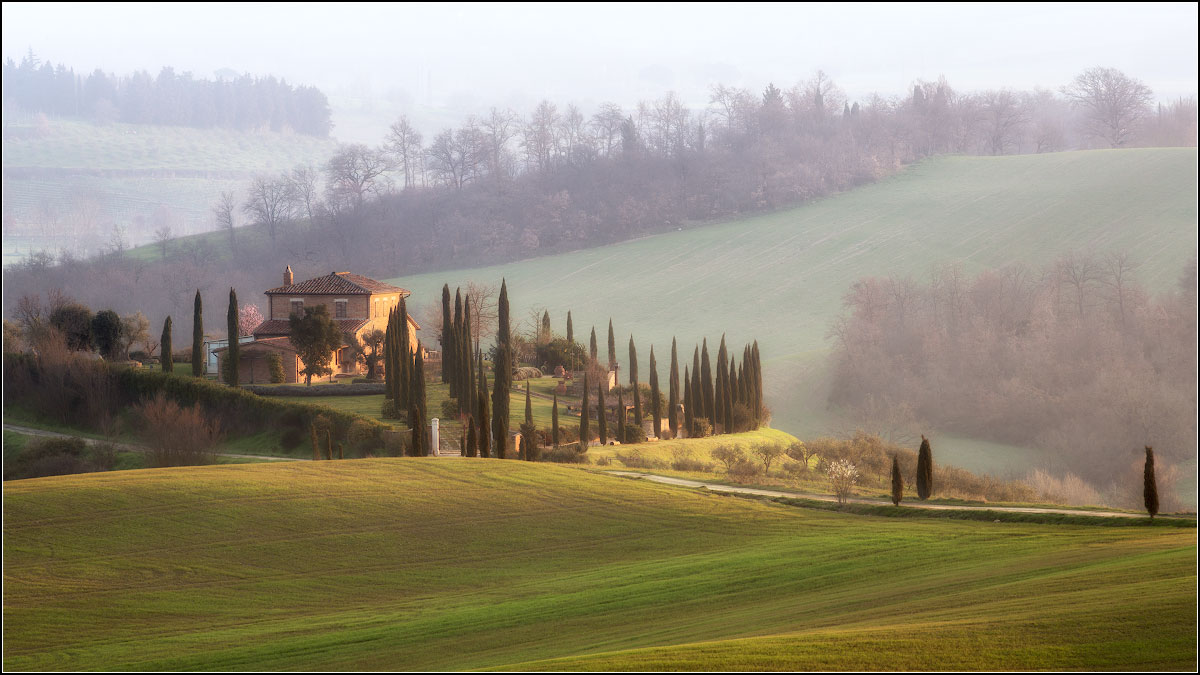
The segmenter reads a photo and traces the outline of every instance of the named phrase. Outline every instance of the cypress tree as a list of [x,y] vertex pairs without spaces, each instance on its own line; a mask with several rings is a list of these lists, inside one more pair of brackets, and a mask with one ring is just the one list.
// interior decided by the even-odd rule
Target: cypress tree
[[736,375],[732,358],[729,365],[730,370],[725,380],[725,404],[724,415],[727,429],[726,433],[733,433],[737,431],[733,415],[734,396]]
[[650,374],[649,379],[651,394],[651,410],[654,436],[659,438],[661,427],[660,390],[656,363],[653,346],[652,344],[649,359]]
[[[703,392],[701,382],[701,372],[697,346],[696,352],[694,352],[693,368],[691,374],[691,395],[694,406],[693,421],[699,418],[705,418]],[[694,433],[694,426],[688,429],[689,436]],[[711,424],[711,417],[709,421]]]
[[892,489],[891,498],[895,506],[898,506],[903,497],[903,490],[904,486],[897,455],[893,454],[892,470],[891,485]]
[[461,348],[461,332],[463,315],[462,310],[462,301],[461,292],[456,288],[453,321],[450,334],[450,341],[445,350],[453,353],[442,356],[444,365],[448,357],[452,363],[449,375],[450,395],[461,402],[462,389],[461,370],[459,363]]
[[716,420],[715,418],[713,397],[714,393],[710,362],[705,337],[702,348],[700,367],[700,394],[703,405],[704,412],[703,417],[707,418],[714,426],[714,431]]
[[412,349],[410,343],[409,324],[405,298],[401,298],[396,316],[396,330],[395,355],[397,375],[396,382],[396,406],[398,411],[409,409],[409,398],[412,363]]
[[331,429],[327,427],[326,432],[326,459],[331,462],[333,458],[333,446],[331,438]]
[[611,319],[610,317],[608,329],[608,359],[609,363],[608,368],[612,370],[616,369],[617,361],[615,347],[615,336]]
[[431,450],[426,434],[426,407],[424,373],[422,347],[419,341],[413,357],[413,365],[410,375],[410,388],[409,392],[410,402],[410,417],[409,426],[412,431],[414,456],[428,456]]
[[237,386],[239,377],[239,355],[238,304],[235,289],[231,286],[227,316],[227,329],[229,337],[229,342],[225,357],[224,380],[229,386]]
[[627,415],[623,399],[623,390],[618,389],[618,402],[616,414],[617,430],[617,441],[624,444],[626,437],[626,430],[625,428]]
[[344,453],[343,444],[339,442],[336,444],[338,457],[339,460],[344,459]]
[[464,313],[462,325],[459,334],[459,355],[458,362],[460,366],[460,412],[469,415],[474,404],[475,376],[475,360],[473,356],[472,347],[471,323],[469,319],[469,294],[463,298]]
[[477,451],[477,438],[476,425],[473,418],[469,416],[466,421],[467,435],[466,457],[476,457]]
[[714,414],[721,425],[723,433],[730,433],[731,427],[727,415],[726,399],[728,394],[728,355],[724,335],[722,335],[717,357],[715,377],[714,404]]
[[485,373],[482,361],[482,354],[477,354],[477,376],[478,380],[476,392],[477,408],[477,423],[479,427],[477,442],[480,458],[489,458],[490,448],[490,432],[488,402],[488,393]]
[[684,431],[688,432],[689,439],[696,428],[696,409],[691,394],[691,377],[688,373],[688,366],[683,366],[683,425]]
[[607,431],[606,408],[604,392],[602,383],[597,383],[598,395],[598,423],[599,441],[602,446],[607,445]]
[[552,416],[552,444],[555,449],[559,446],[559,423],[558,416],[557,395],[555,394],[553,399]]
[[678,366],[677,347],[675,338],[673,336],[671,354],[671,363],[669,377],[668,425],[670,429],[672,438],[678,436],[678,407],[680,400],[680,389]]
[[160,339],[161,349],[160,353],[161,369],[164,372],[173,372],[173,360],[172,356],[173,352],[172,339],[172,320],[169,315],[164,322],[162,334]]
[[919,451],[917,469],[917,491],[919,499],[924,500],[930,497],[932,491],[933,471],[933,464],[930,444],[927,438],[922,434],[922,442]]
[[311,443],[313,451],[313,460],[316,461],[320,460],[320,457],[318,441],[318,434],[315,423],[310,425],[310,431]]
[[394,381],[396,375],[394,365],[394,353],[395,331],[394,327],[395,307],[389,310],[387,322],[385,326],[385,334],[383,346],[383,362],[385,393],[385,400],[394,400]]
[[525,419],[524,423],[521,427],[522,436],[521,449],[521,458],[530,461],[534,461],[537,456],[536,448],[537,448],[536,430],[533,421],[530,392],[530,385],[527,380],[526,389],[525,414]]
[[545,310],[541,321],[541,329],[539,333],[540,337],[540,344],[548,344],[552,338],[552,330],[548,310]]
[[589,349],[590,362],[597,362],[598,350],[596,335],[594,325],[591,330]]
[[453,343],[452,337],[453,327],[450,305],[450,295],[448,284],[444,284],[442,292],[442,325],[440,339],[443,354],[441,379],[442,383],[450,383],[450,375],[453,370],[453,358],[450,347]]
[[588,387],[587,373],[585,370],[582,388],[580,426],[579,430],[580,448],[580,452],[585,452],[590,441],[590,432],[589,428],[590,418],[589,404],[590,394]]
[[643,420],[640,398],[640,390],[638,372],[638,365],[636,351],[632,335],[629,342],[629,354],[630,362],[629,369],[630,373],[629,377],[632,388],[635,422],[640,426]]
[[193,327],[192,362],[192,374],[196,377],[201,377],[204,373],[203,340],[203,330],[202,307],[201,295],[198,289],[195,295],[194,304]]
[[1156,484],[1154,460],[1153,451],[1151,446],[1145,446],[1146,456],[1144,471],[1144,503],[1151,519],[1158,513],[1159,507],[1159,501]]
[[570,310],[568,310],[567,318],[566,331],[566,339],[569,344],[574,344],[573,329],[572,315]]
[[503,279],[498,304],[498,328],[496,337],[497,355],[496,362],[493,367],[494,375],[492,410],[492,423],[496,457],[502,459],[506,457],[509,423],[509,399],[512,377],[510,319],[506,281]]

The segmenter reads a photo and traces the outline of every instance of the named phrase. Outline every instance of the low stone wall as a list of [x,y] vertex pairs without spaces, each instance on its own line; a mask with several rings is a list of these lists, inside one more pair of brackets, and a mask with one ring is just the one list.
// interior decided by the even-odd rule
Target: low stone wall
[[382,381],[373,383],[341,384],[312,386],[296,385],[262,386],[254,385],[243,385],[242,388],[253,393],[264,396],[357,396],[379,394],[385,393],[385,385]]

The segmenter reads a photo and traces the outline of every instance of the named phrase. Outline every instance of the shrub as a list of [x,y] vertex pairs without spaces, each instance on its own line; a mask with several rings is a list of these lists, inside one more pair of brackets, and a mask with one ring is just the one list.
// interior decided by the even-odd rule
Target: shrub
[[693,427],[689,432],[689,437],[694,438],[700,438],[710,436],[712,433],[712,426],[710,422],[707,418],[698,417],[694,418]]
[[733,465],[740,461],[745,461],[746,457],[744,452],[740,447],[736,446],[721,445],[715,448],[711,451],[711,456],[716,460],[723,464],[727,473],[730,471]]
[[115,448],[110,444],[98,444],[89,447],[85,440],[77,438],[33,438],[14,456],[6,459],[4,463],[4,480],[10,480],[111,470],[115,464],[116,457]]
[[758,457],[763,464],[763,469],[764,473],[769,474],[770,465],[777,459],[784,455],[785,450],[783,444],[772,443],[768,444],[761,444],[753,448],[753,454]]
[[802,476],[806,474],[808,469],[807,465],[800,462],[786,462],[781,466],[787,476],[794,480],[800,480]]
[[733,430],[736,432],[748,431],[755,428],[755,422],[754,417],[748,406],[742,403],[735,403],[732,408],[733,420]]
[[306,439],[306,435],[299,429],[292,427],[284,430],[280,438],[280,444],[283,449],[288,451],[293,450],[301,445]]
[[646,434],[640,425],[632,422],[627,422],[624,426],[625,436],[621,441],[626,444],[633,444],[646,442],[647,438]]
[[381,412],[381,417],[385,419],[399,419],[401,416],[397,409],[396,402],[392,399],[385,399],[382,405]]
[[635,449],[627,453],[619,452],[615,453],[615,458],[627,467],[632,468],[665,469],[667,466],[665,462],[647,457],[639,450]]
[[406,437],[406,432],[394,431],[382,433],[382,440],[383,444],[382,448],[384,455],[392,457],[399,457],[406,456],[408,443]]
[[[786,449],[785,453],[788,457],[796,461],[796,469],[800,472],[807,472],[809,465],[809,461],[813,454],[812,449],[801,441],[790,444]],[[794,472],[785,467],[785,471]]]
[[548,448],[542,451],[538,461],[561,463],[578,464],[589,464],[590,461],[586,453],[580,453],[574,445],[569,446],[561,446],[557,448]]
[[600,456],[595,459],[594,463],[598,466],[611,466],[611,458],[607,456]]
[[272,353],[267,356],[267,363],[269,371],[270,382],[278,384],[285,382],[285,376],[282,365],[282,359],[280,354]]
[[587,350],[580,344],[568,341],[564,338],[556,338],[547,344],[536,347],[536,360],[551,371],[561,365],[565,370],[572,371],[580,370],[586,366],[588,359]]
[[136,410],[142,419],[143,433],[150,448],[149,464],[155,467],[195,465],[212,463],[216,457],[213,449],[219,438],[219,423],[206,418],[199,404],[185,409],[167,398],[163,392],[158,392],[154,397],[137,406]]
[[852,493],[858,478],[858,470],[853,464],[845,460],[836,460],[828,464],[826,472],[830,480],[831,486],[840,505],[844,504]]
[[733,462],[728,468],[727,474],[732,479],[738,482],[747,482],[751,479],[760,474],[761,470],[758,464],[747,459],[740,459]]
[[703,462],[694,458],[691,450],[687,448],[677,448],[672,451],[672,456],[671,469],[678,471],[703,472],[707,473],[712,471],[714,464]]
[[372,454],[382,449],[384,444],[382,429],[359,420],[355,420],[350,426],[347,433],[347,440],[349,444],[350,451],[360,457]]
[[460,411],[458,400],[457,398],[447,398],[441,402],[440,408],[442,419],[448,420],[457,419],[459,415]]
[[1056,477],[1041,469],[1036,469],[1027,476],[1026,481],[1042,500],[1054,503],[1076,506],[1099,505],[1103,501],[1098,491],[1092,486],[1075,474],[1069,473],[1060,478]]
[[543,375],[541,370],[535,367],[520,367],[515,370],[513,374],[513,381],[541,378]]

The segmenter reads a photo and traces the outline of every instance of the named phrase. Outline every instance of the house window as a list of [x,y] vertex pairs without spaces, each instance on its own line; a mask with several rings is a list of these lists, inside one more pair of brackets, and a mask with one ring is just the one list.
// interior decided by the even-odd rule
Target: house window
[[335,301],[335,318],[343,319],[347,317],[347,310],[348,300],[340,299]]
[[304,304],[302,299],[294,298],[290,300],[291,314],[302,314]]

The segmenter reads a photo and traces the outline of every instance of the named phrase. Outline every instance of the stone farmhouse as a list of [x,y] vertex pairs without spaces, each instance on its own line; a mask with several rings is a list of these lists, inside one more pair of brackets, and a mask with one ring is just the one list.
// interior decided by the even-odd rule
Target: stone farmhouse
[[[373,330],[385,330],[389,313],[402,299],[411,295],[410,291],[349,272],[336,272],[294,284],[292,271],[289,265],[284,273],[282,286],[264,291],[267,298],[267,315],[264,321],[253,330],[253,341],[242,343],[239,349],[239,383],[270,383],[268,358],[271,353],[281,356],[285,383],[301,382],[303,365],[289,338],[289,316],[303,311],[304,307],[323,305],[345,335],[360,339]],[[365,366],[350,356],[350,349],[344,346],[334,352],[330,365],[335,376],[353,376],[365,372]],[[409,314],[409,343],[414,351],[417,343],[416,331],[421,328]],[[213,350],[217,356],[219,369],[228,347]]]

